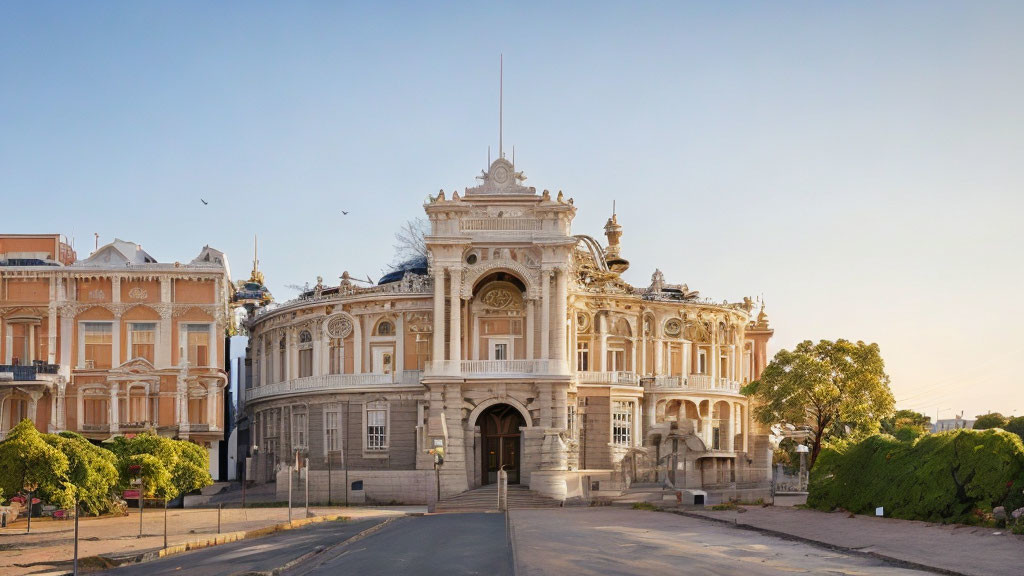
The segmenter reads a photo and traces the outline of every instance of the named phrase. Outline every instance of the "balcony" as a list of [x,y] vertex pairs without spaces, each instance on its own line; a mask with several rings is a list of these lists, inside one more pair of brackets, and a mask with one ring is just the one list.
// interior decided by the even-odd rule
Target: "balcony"
[[274,383],[249,389],[245,391],[246,402],[268,397],[300,393],[343,391],[347,389],[352,389],[372,387],[399,387],[419,385],[421,371],[414,371],[408,370],[401,373],[392,373],[334,374],[314,376]]
[[110,430],[110,425],[105,423],[103,424],[84,424],[80,425],[79,430],[83,433],[108,433]]
[[39,375],[57,375],[59,370],[59,365],[36,361],[29,365],[0,365],[0,382],[30,382],[42,380],[52,380],[52,378],[38,378]]
[[564,362],[552,360],[471,360],[457,361],[446,360],[429,362],[426,374],[433,376],[460,376],[476,378],[510,378],[565,373],[557,371],[558,365],[564,366]]
[[725,392],[738,393],[741,387],[741,383],[724,378],[713,378],[709,375],[703,374],[690,374],[687,378],[680,375],[663,375],[644,379],[644,386],[656,390],[704,391]]
[[577,372],[577,378],[579,383],[590,384],[613,384],[635,386],[639,385],[639,376],[634,372],[625,371],[605,372],[586,371],[582,372]]

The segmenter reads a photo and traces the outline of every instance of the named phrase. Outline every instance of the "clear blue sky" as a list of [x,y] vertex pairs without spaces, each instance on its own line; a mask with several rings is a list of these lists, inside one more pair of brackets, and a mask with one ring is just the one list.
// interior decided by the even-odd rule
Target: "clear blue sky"
[[189,260],[207,243],[230,254],[235,279],[248,275],[253,233],[260,233],[262,266],[279,300],[294,295],[285,285],[336,279],[342,270],[377,277],[392,257],[393,231],[420,213],[426,194],[472,185],[497,139],[497,55],[505,55],[505,143],[536,188],[563,189],[580,207],[574,230],[596,236],[617,198],[629,281],[646,286],[654,268],[716,299],[764,294],[776,330],[775,349],[806,339],[861,339],[880,343],[900,405],[947,417],[996,410],[1024,414],[1022,315],[1024,182],[1024,5],[1018,2],[584,3],[554,7],[547,3],[367,3],[7,2],[0,5],[0,180],[5,232],[60,232],[74,237],[80,257],[91,251],[94,233],[139,242],[160,261]]

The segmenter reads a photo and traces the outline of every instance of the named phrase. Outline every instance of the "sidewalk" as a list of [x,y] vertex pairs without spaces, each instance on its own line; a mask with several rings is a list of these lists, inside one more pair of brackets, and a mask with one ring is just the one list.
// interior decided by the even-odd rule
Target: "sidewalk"
[[695,517],[708,518],[772,533],[871,555],[915,567],[926,568],[942,573],[976,576],[1018,576],[1024,573],[1024,536],[1013,535],[1003,530],[957,525],[948,525],[866,516],[849,517],[845,512],[828,513],[810,510],[773,507],[743,507],[747,512],[685,509],[674,512]]
[[[70,569],[73,552],[74,521],[33,518],[31,534],[25,534],[26,524],[24,518],[0,530],[0,574],[11,576],[66,569]],[[143,514],[143,536],[139,538],[139,517],[137,509],[123,517],[81,518],[79,525],[79,559],[94,556],[119,557],[162,548],[164,533],[164,510],[147,508]],[[218,534],[217,509],[171,509],[167,514],[168,545],[172,546]],[[259,529],[288,522],[288,508],[226,508],[221,511],[221,533]],[[394,507],[382,508],[310,507],[310,516],[341,515],[351,519],[396,516],[425,511],[425,507]],[[304,508],[292,508],[292,520],[304,518]]]

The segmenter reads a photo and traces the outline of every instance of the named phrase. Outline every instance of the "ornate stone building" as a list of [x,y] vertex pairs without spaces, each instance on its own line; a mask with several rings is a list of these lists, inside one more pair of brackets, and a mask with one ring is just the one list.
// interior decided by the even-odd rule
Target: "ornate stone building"
[[[72,430],[94,440],[149,430],[168,436],[192,440],[215,450],[224,433],[225,337],[230,325],[228,302],[232,287],[227,259],[222,253],[206,246],[191,263],[159,263],[136,244],[119,240],[98,248],[89,258],[78,261],[69,246],[56,235],[0,235],[0,439],[24,417],[33,420],[40,431]],[[216,454],[211,454],[211,467],[217,464]]]
[[481,185],[448,195],[443,191],[423,205],[431,225],[426,239],[427,260],[384,278],[377,286],[356,286],[346,272],[339,287],[318,286],[291,302],[256,310],[248,321],[251,373],[245,395],[256,451],[250,478],[273,482],[299,451],[317,470],[345,468],[350,480],[361,483],[367,498],[408,502],[430,500],[435,486],[433,448],[443,446],[445,458],[438,475],[442,497],[494,482],[503,466],[513,481],[556,499],[577,496],[631,479],[647,479],[697,487],[767,479],[768,440],[751,422],[748,399],[739,393],[740,385],[759,375],[766,362],[766,344],[772,333],[763,312],[754,320],[752,300],[734,304],[705,300],[685,286],[667,284],[658,271],[647,288],[630,287],[619,275],[629,267],[619,246],[622,229],[613,213],[606,226],[607,246],[571,231],[576,209],[573,199],[524,186],[525,177],[501,157],[480,176]]

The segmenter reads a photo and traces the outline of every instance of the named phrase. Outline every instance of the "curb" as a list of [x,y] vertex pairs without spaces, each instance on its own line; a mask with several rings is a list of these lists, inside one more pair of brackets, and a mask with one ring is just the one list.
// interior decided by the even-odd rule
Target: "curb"
[[[80,558],[79,563],[90,560],[100,561],[105,560],[119,560],[119,566],[149,562],[168,556],[185,552],[267,535],[282,531],[293,529],[316,523],[343,520],[348,517],[340,514],[335,514],[324,516],[317,516],[245,531],[228,532],[211,537],[198,539],[160,549],[133,555],[99,555]],[[69,575],[73,572],[63,572],[64,575]]]
[[327,547],[320,546],[310,552],[288,562],[281,566],[268,571],[246,573],[252,576],[277,576],[288,570],[321,554],[359,541],[382,529],[387,525],[401,517],[390,517],[365,529],[342,541]]
[[786,540],[800,542],[834,551],[839,551],[850,554],[880,560],[896,567],[921,570],[952,576],[972,576],[969,574],[945,568],[932,566],[874,552],[868,552],[791,534],[772,529],[760,527],[748,524],[740,524],[735,521],[723,518],[715,518],[696,513],[672,510],[659,509],[659,511],[696,519],[719,523],[739,529],[754,531]]
[[515,528],[511,520],[510,510],[506,509],[506,531],[508,544],[511,550],[512,572],[512,576],[517,576],[520,572],[517,551],[517,544],[515,534]]

